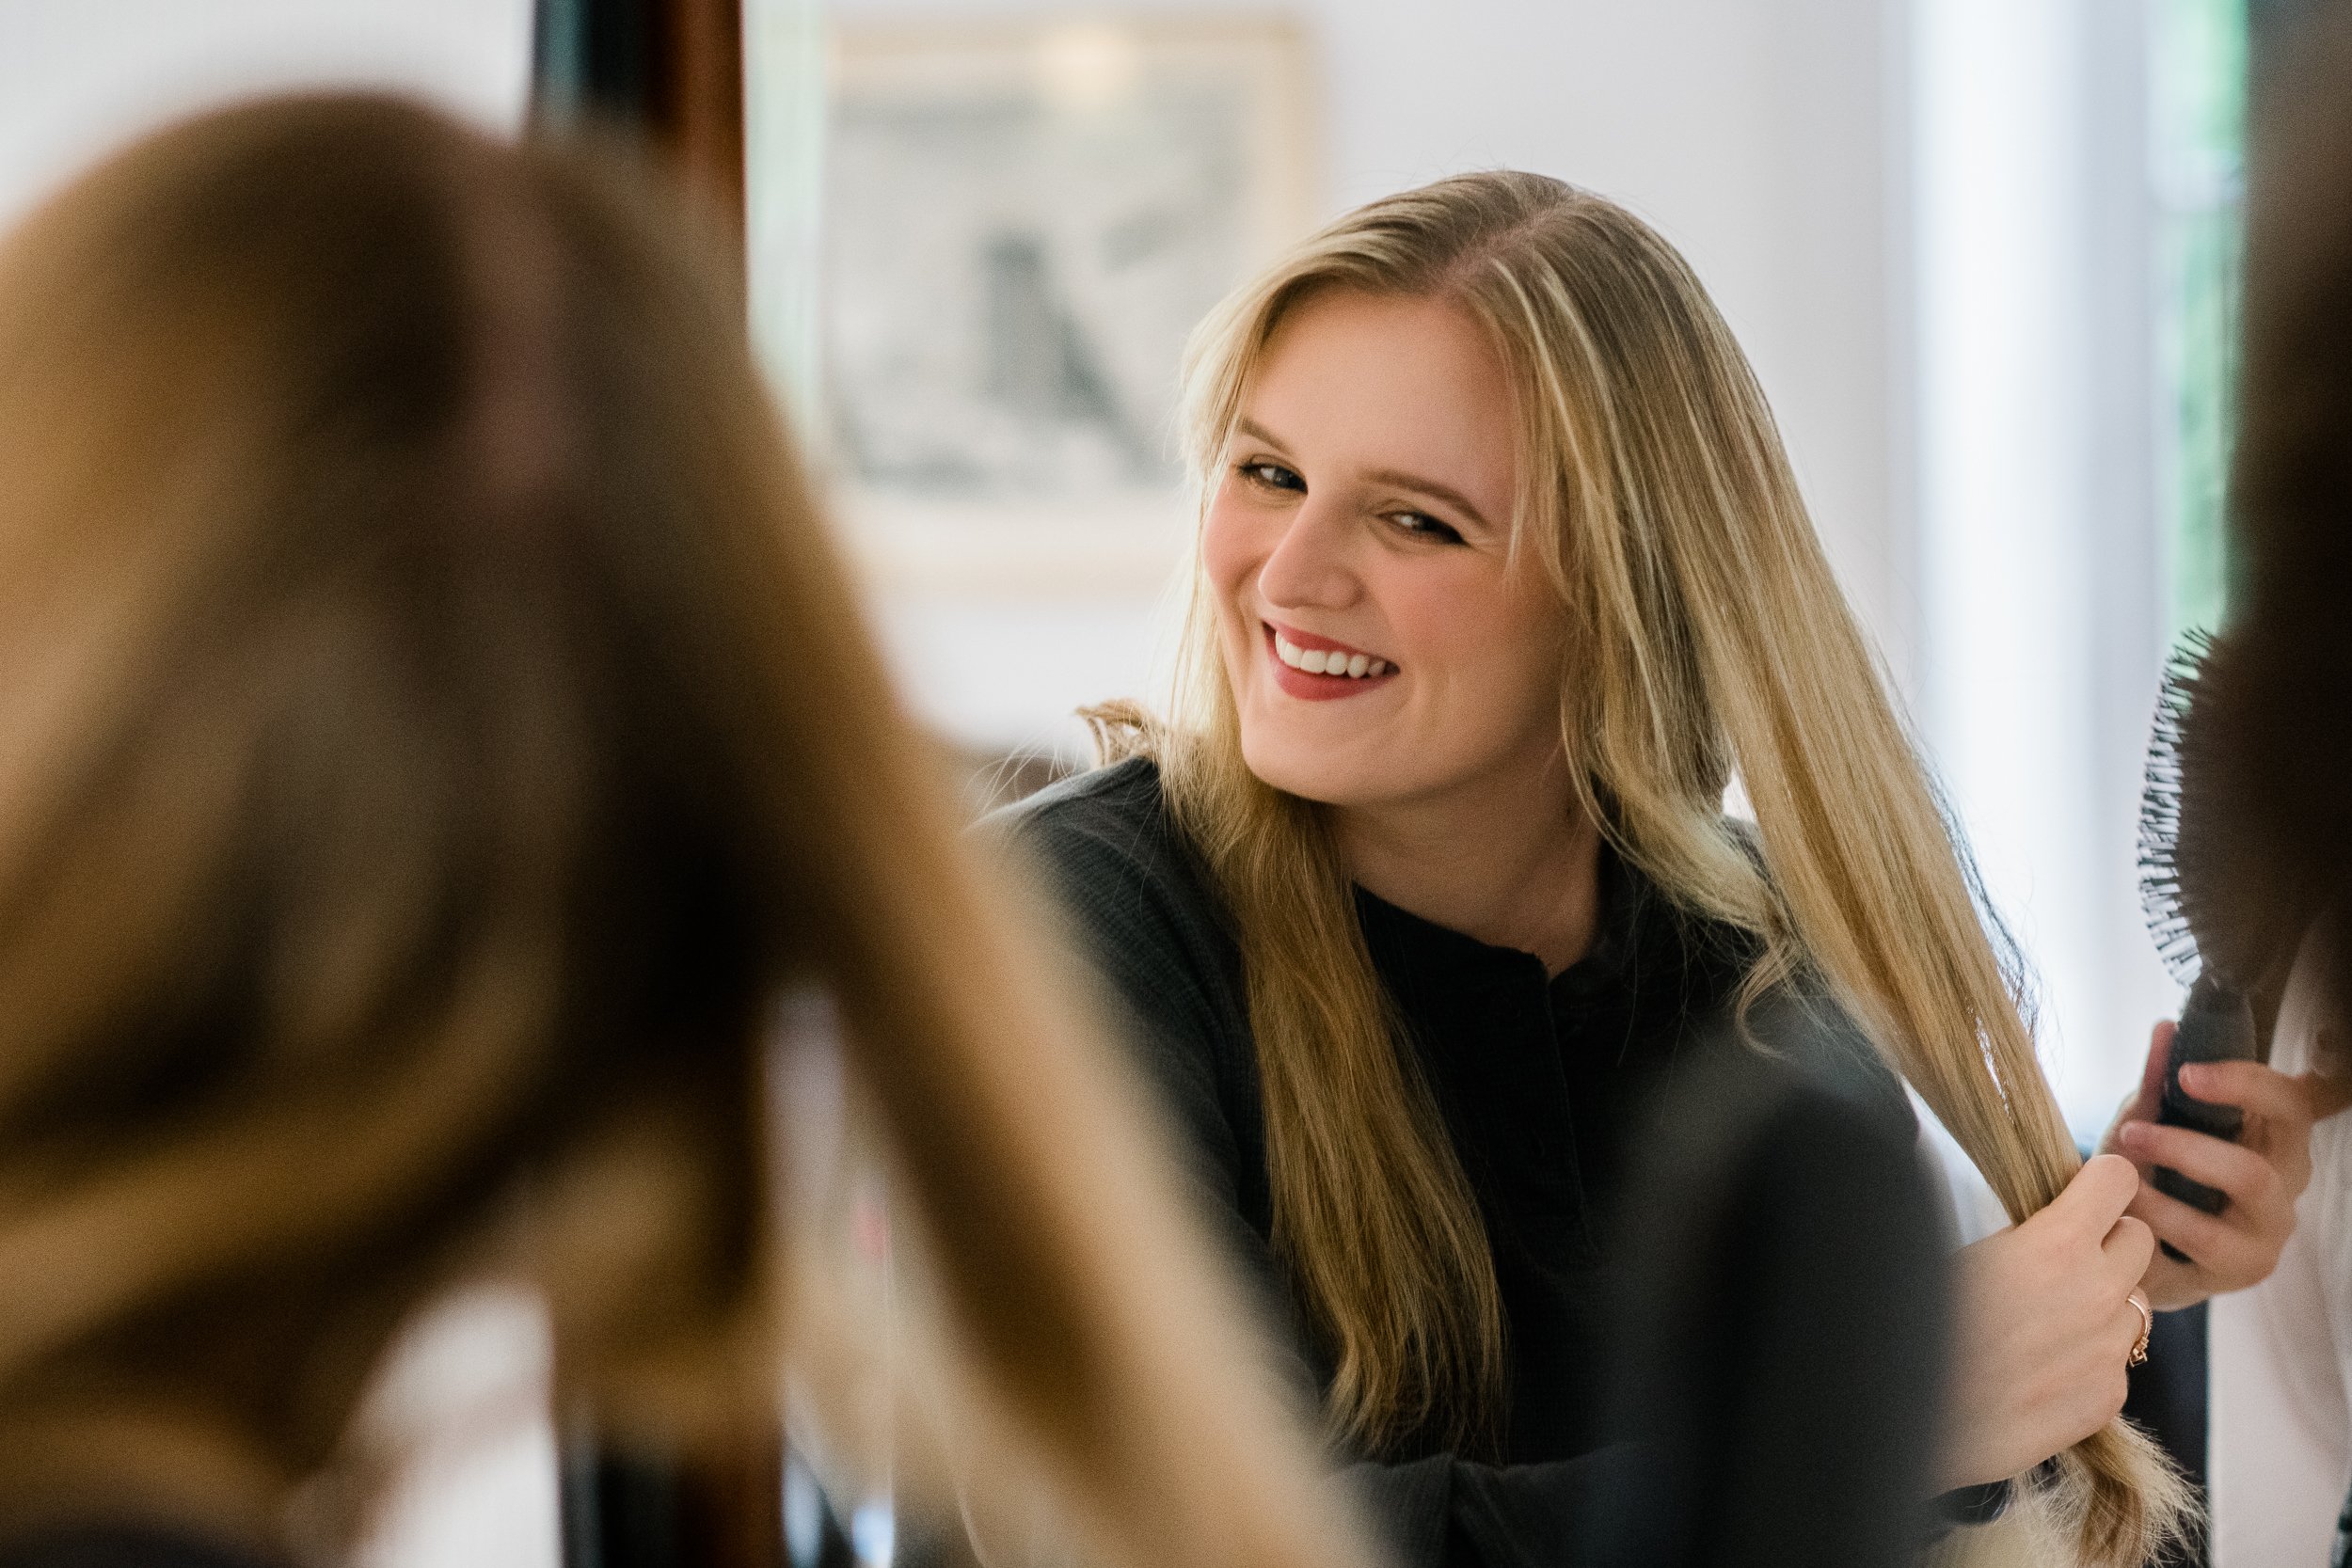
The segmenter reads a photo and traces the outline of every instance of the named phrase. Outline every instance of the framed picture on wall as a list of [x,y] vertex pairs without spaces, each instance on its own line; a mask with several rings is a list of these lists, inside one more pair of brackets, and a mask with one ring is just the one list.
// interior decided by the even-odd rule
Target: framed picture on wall
[[843,24],[831,40],[818,337],[824,443],[850,541],[882,586],[1017,593],[1145,588],[1166,578],[1188,532],[1175,420],[1179,359],[1188,332],[1226,292],[1313,221],[1312,90],[1303,38],[1287,24],[1150,18],[977,25]]

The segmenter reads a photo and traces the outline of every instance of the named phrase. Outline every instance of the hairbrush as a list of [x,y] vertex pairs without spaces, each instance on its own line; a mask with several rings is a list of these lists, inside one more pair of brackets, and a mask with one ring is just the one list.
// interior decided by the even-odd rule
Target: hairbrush
[[[2183,877],[2194,850],[2196,770],[2185,766],[2184,737],[2213,646],[2204,633],[2190,632],[2168,661],[2153,719],[2138,823],[2139,878],[2143,909],[2159,955],[2173,977],[2189,988],[2170,1043],[2157,1120],[2234,1142],[2243,1128],[2240,1109],[2198,1100],[2182,1090],[2178,1077],[2183,1065],[2257,1058],[2255,1021],[2245,993],[2200,952],[2194,875]],[[2226,1194],[2159,1165],[2152,1177],[2157,1190],[2211,1214],[2226,1207]],[[2162,1250],[2176,1260],[2189,1260],[2166,1242]]]

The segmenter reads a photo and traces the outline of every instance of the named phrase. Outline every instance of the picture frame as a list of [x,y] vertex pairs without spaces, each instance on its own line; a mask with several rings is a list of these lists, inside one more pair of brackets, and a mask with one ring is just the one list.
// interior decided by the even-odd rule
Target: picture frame
[[843,531],[872,581],[883,589],[1030,596],[1152,591],[1181,562],[1193,527],[1178,450],[1178,372],[1186,336],[1221,297],[1310,227],[1315,214],[1314,105],[1305,37],[1285,22],[1155,16],[976,24],[843,24],[830,38],[818,319],[818,433]]

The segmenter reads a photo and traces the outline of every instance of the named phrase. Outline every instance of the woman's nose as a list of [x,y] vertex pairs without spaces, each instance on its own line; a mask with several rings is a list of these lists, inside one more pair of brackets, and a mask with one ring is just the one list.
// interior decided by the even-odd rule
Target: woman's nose
[[1258,587],[1269,607],[1333,609],[1348,606],[1360,593],[1360,583],[1349,559],[1354,542],[1348,517],[1338,508],[1316,505],[1311,499],[1290,515],[1284,531],[1260,569]]

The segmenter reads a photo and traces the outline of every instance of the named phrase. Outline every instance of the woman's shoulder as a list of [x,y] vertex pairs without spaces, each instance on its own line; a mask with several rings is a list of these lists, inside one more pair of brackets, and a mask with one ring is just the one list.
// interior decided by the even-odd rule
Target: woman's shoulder
[[1138,756],[1073,775],[983,819],[982,831],[1011,846],[1017,854],[1041,864],[1080,904],[1098,895],[1130,897],[1139,893],[1207,917],[1216,908],[1194,853],[1168,811],[1157,767],[1149,757]]
[[982,830],[1008,847],[1017,863],[1043,877],[1082,939],[1121,968],[1138,964],[1153,971],[1179,959],[1187,970],[1226,970],[1231,943],[1224,906],[1192,846],[1168,810],[1157,767],[1150,758],[1137,756],[1075,775],[983,819]]
[[1255,1053],[1239,949],[1209,875],[1168,810],[1157,768],[1148,758],[1132,758],[1062,782],[983,820],[1023,871],[1041,879],[1060,928],[1106,985],[1114,1018],[1188,1137],[1188,1146],[1213,1168],[1212,1188],[1229,1193],[1246,1215],[1265,1212],[1255,1082]]
[[1110,765],[1079,771],[985,817],[983,826],[1009,837],[1040,844],[1054,844],[1075,838],[1103,840],[1123,847],[1145,844],[1173,832],[1156,762],[1138,754]]

